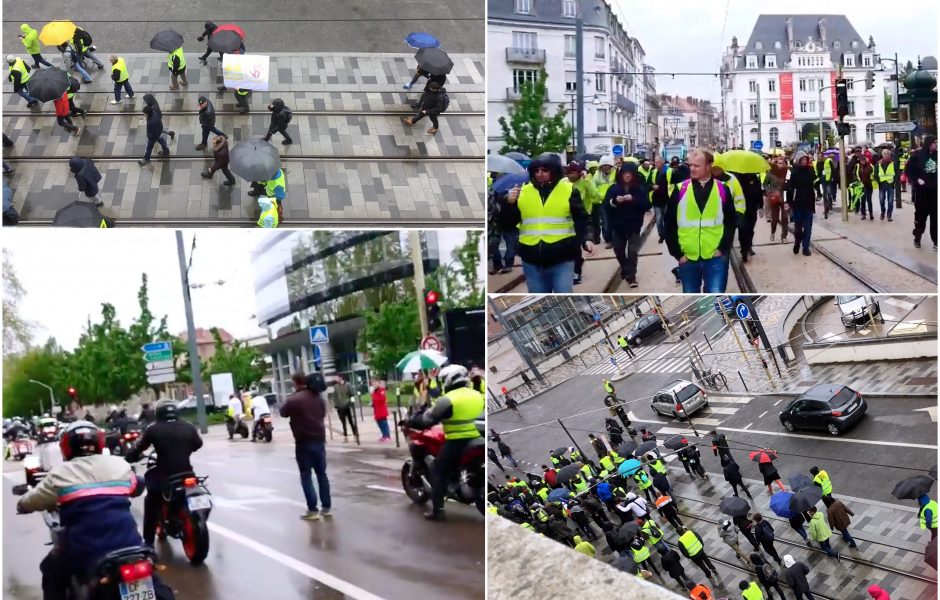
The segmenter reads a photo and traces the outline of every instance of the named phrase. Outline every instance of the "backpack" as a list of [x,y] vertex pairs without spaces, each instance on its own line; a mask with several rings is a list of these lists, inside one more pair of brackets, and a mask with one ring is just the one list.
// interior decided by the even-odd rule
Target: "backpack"
[[75,38],[80,41],[82,46],[86,49],[92,45],[93,41],[92,36],[86,31],[81,29],[77,29],[75,34]]
[[446,91],[442,91],[442,107],[440,112],[443,112],[447,110],[450,102],[449,97]]
[[289,123],[292,119],[292,113],[290,109],[286,107],[283,110],[284,115],[285,123]]
[[765,581],[770,584],[777,582],[778,578],[777,570],[768,563],[766,561],[761,567],[761,572]]

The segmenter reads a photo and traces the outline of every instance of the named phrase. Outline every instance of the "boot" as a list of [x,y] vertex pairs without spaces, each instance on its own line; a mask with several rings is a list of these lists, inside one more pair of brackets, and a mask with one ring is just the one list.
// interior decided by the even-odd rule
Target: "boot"
[[402,119],[403,123],[404,123],[409,126],[413,126],[413,121],[411,117],[407,117]]
[[283,145],[288,145],[292,144],[292,139],[288,137],[286,137],[282,142]]
[[433,508],[423,513],[425,519],[433,521],[443,521],[445,518],[445,514],[443,509],[433,509]]
[[202,143],[199,144],[195,146],[196,151],[197,150],[203,150],[207,148],[207,145]]

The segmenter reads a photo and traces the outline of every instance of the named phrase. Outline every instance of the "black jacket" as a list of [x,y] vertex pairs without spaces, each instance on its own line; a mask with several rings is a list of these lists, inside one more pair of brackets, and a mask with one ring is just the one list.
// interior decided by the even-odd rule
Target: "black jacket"
[[275,98],[272,102],[273,107],[269,129],[270,134],[280,131],[286,128],[288,124],[288,114],[286,110],[287,108],[283,100],[279,98]]
[[216,120],[216,113],[213,104],[207,98],[205,107],[200,109],[199,114],[199,119],[200,125],[204,128],[211,128],[215,126]]
[[521,215],[517,204],[508,203],[506,192],[496,195],[493,205],[493,222],[497,231],[501,233],[504,232],[513,231],[521,221]]
[[815,212],[815,189],[814,184],[815,174],[811,166],[796,166],[791,171],[790,178],[787,182],[785,188],[786,202],[791,205],[793,209],[804,211]]
[[426,111],[428,115],[438,116],[444,109],[444,94],[446,90],[442,89],[438,91],[425,90],[422,95],[419,101],[419,110]]
[[652,191],[652,205],[655,207],[665,208],[669,198],[669,193],[666,181],[666,174],[667,166],[665,165],[659,170],[653,172],[653,179],[654,185],[658,186],[658,189]]
[[[913,152],[910,157],[906,165],[905,169],[912,186],[919,190],[935,191],[937,188],[937,152],[930,153],[929,146],[936,138],[932,136],[925,136],[923,147]],[[933,167],[931,172],[927,170],[929,161],[932,161]],[[917,179],[921,179],[926,183],[922,186],[917,183]]]
[[724,477],[726,481],[730,483],[741,484],[743,483],[739,465],[735,462],[729,462],[723,469]]
[[145,94],[143,98],[146,105],[142,110],[147,117],[146,127],[148,140],[153,140],[159,138],[164,129],[162,121],[162,112],[156,100],[152,94]]
[[804,563],[797,561],[790,567],[786,568],[783,572],[783,580],[792,588],[794,592],[802,593],[809,592],[810,589],[806,575],[808,574],[809,569]]
[[208,37],[212,35],[213,32],[217,29],[217,25],[210,21],[206,21],[204,24],[205,29],[203,33],[198,37],[198,41],[202,41]]
[[684,569],[681,563],[681,557],[674,549],[670,548],[666,553],[662,555],[661,561],[663,567],[672,577],[681,579],[685,577]]
[[[733,242],[737,218],[737,213],[734,206],[733,193],[728,186],[712,178],[704,184],[704,189],[697,181],[690,181],[689,188],[700,208],[703,208],[714,185],[721,185],[725,187],[726,193],[721,207],[723,215],[723,234],[718,248],[724,256],[728,256]],[[670,254],[677,260],[684,256],[679,244],[678,225],[677,221],[679,197],[681,190],[680,185],[670,197],[664,218],[665,238]]]
[[195,427],[184,421],[157,422],[146,428],[138,444],[127,456],[128,462],[137,462],[143,453],[152,446],[156,452],[157,456],[156,472],[164,478],[179,474],[192,472],[193,468],[190,461],[190,455],[202,447],[203,443]]
[[80,192],[84,192],[87,197],[93,197],[97,195],[99,191],[98,182],[103,178],[91,159],[84,159],[78,156],[74,156],[69,159],[70,170],[74,175]]

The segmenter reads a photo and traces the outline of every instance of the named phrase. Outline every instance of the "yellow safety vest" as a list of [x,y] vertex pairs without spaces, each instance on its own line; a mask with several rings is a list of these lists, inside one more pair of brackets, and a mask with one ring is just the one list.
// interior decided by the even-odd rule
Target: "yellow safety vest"
[[518,202],[521,218],[519,242],[524,245],[535,246],[540,242],[555,243],[576,235],[569,202],[574,188],[570,181],[562,178],[555,186],[549,195],[547,201],[543,203],[539,192],[532,183],[526,183],[522,188]]
[[828,182],[832,181],[833,170],[834,162],[831,158],[827,157],[824,162],[823,169],[823,176],[825,181]]
[[452,406],[452,415],[443,421],[442,424],[446,440],[463,439],[474,439],[481,436],[473,421],[483,413],[485,406],[484,397],[478,392],[469,388],[458,388],[447,393],[446,397],[450,399]]
[[579,493],[583,492],[587,490],[588,486],[584,480],[580,475],[572,480],[572,484],[575,490],[575,493]]
[[903,156],[899,159],[899,167],[902,172],[905,170],[906,163],[907,161],[907,157]]
[[30,79],[31,75],[27,70],[26,66],[24,62],[21,58],[16,58],[14,64],[10,66],[10,76],[12,82],[12,74],[13,70],[21,72],[20,80],[20,84],[23,85]]
[[[278,217],[278,213],[276,204],[272,204],[272,207],[262,212],[257,222],[257,226],[264,228],[277,228],[279,223]],[[273,225],[265,225],[265,219],[269,217],[273,218]]]
[[619,465],[626,460],[618,454],[614,451],[611,451],[610,454],[614,461],[615,465]]
[[609,175],[605,176],[602,170],[598,169],[594,176],[594,182],[602,201],[605,199],[608,189],[616,182],[616,168],[612,168]]
[[830,479],[826,471],[821,470],[818,474],[814,477],[813,482],[821,486],[823,495],[831,495],[832,489],[832,484]]
[[661,459],[657,459],[649,463],[650,467],[654,470],[659,473],[665,474],[667,471],[666,467]]
[[762,186],[763,187],[765,183],[767,172],[765,171],[766,172],[761,172],[759,175],[759,179]]
[[604,383],[604,388],[607,393],[610,394],[614,393],[614,389],[610,382],[606,381]]
[[129,76],[126,65],[125,61],[123,57],[119,57],[115,63],[112,68],[112,72],[118,71],[119,74],[118,79],[118,83],[122,83],[128,80]]
[[181,47],[168,54],[168,66],[172,71],[173,67],[173,60],[175,56],[179,56],[179,72],[186,68],[186,62],[182,47]]
[[235,89],[235,95],[246,96],[250,94],[250,90]]
[[[647,519],[644,524],[641,530],[649,536],[650,542],[654,546],[657,542],[663,538],[663,532],[659,528],[655,526],[651,519]],[[654,530],[658,532],[659,535],[653,534]]]
[[726,184],[728,185],[732,192],[735,209],[739,214],[744,214],[746,207],[746,202],[742,187],[740,183],[734,175],[727,173],[730,179]]
[[634,480],[636,481],[641,491],[648,489],[652,485],[652,481],[646,473],[641,471],[633,475]]
[[677,211],[678,237],[681,250],[686,258],[693,261],[712,258],[720,243],[724,232],[721,188],[722,182],[715,181],[706,204],[704,212],[700,211],[691,188],[691,181],[682,182],[680,190]]
[[920,529],[924,529],[928,528],[925,518],[925,510],[930,509],[932,513],[932,519],[929,525],[929,529],[936,529],[938,526],[938,506],[937,502],[931,499],[919,512]]
[[607,471],[613,471],[614,467],[613,461],[610,456],[604,455],[606,456],[601,457],[599,461],[602,467]]
[[536,495],[541,499],[543,503],[547,501],[549,493],[550,493],[549,488],[545,487],[541,487],[536,491]]
[[528,523],[529,522],[525,522],[521,524],[521,527],[531,531],[535,533],[535,527]]
[[535,515],[540,522],[546,522],[549,520],[549,516],[544,509],[538,508]]
[[883,183],[889,184],[889,185],[893,183],[895,177],[894,162],[889,163],[887,168],[880,166],[878,180]]
[[583,474],[583,477],[587,480],[593,477],[593,472],[591,466],[588,464],[584,464],[580,470]]
[[755,582],[751,581],[749,585],[746,589],[742,591],[742,596],[744,600],[764,600],[764,596],[761,590]]
[[626,348],[628,344],[627,340],[622,336],[620,336],[617,341],[618,345],[622,348]]
[[680,536],[678,541],[681,546],[685,548],[690,558],[693,557],[703,550],[703,545],[702,543],[690,529]]
[[645,544],[642,547],[638,549],[632,546],[631,547],[632,555],[633,553],[634,562],[638,564],[643,561],[647,560],[650,556],[650,552],[649,548]]
[[275,198],[275,188],[279,186],[283,187],[286,199],[286,183],[283,169],[278,169],[275,178],[272,179],[265,182],[265,193],[268,197]]

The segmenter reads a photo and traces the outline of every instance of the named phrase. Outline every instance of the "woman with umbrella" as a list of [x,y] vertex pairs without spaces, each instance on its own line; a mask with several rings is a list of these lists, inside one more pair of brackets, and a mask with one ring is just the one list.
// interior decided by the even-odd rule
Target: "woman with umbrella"
[[[214,23],[210,21],[206,21],[204,24],[205,30],[197,39],[199,42],[203,41],[214,33],[218,26]],[[207,44],[206,52],[197,59],[204,64],[207,64],[207,60],[213,51]],[[223,59],[223,52],[219,51],[219,58],[220,64]]]
[[436,134],[439,128],[438,116],[446,110],[447,100],[446,90],[437,81],[429,83],[419,102],[418,111],[414,116],[404,118],[403,121],[407,126],[412,126],[427,115],[433,126],[426,131],[431,134]]
[[436,83],[442,86],[446,83],[446,75],[451,71],[453,64],[451,60],[445,52],[436,47],[427,47],[419,49],[415,56],[418,63],[415,73],[410,81],[402,86],[404,90],[410,90],[420,77],[424,77],[429,78],[424,90],[427,90],[431,83]]
[[775,481],[782,491],[786,491],[779,474],[772,462],[778,457],[774,450],[762,449],[749,453],[750,460],[758,463],[759,470],[763,476],[765,485],[767,486],[768,494],[772,494],[772,485]]

